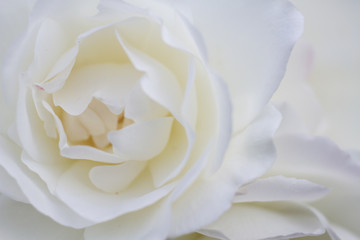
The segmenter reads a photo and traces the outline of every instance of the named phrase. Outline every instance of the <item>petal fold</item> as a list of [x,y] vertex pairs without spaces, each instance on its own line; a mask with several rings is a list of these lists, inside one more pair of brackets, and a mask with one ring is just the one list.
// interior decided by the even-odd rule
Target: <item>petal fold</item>
[[241,235],[241,239],[252,240],[267,239],[265,240],[285,239],[313,235],[319,235],[324,233],[325,231],[315,215],[309,210],[307,208],[297,204],[281,202],[283,203],[240,204],[234,204],[231,209],[224,214],[215,222],[201,230],[199,232],[212,237],[221,237],[221,239],[238,239]]
[[165,118],[160,118],[140,123],[135,123],[127,127],[117,131],[113,131],[108,134],[109,141],[113,144],[114,151],[133,160],[147,160],[152,158],[159,154],[163,150],[167,144],[171,131],[172,127],[173,119],[172,117],[167,117]]
[[2,239],[17,240],[21,240],[25,239],[32,240],[53,240],[60,239],[77,240],[81,239],[83,235],[83,231],[65,227],[55,222],[47,216],[41,214],[30,205],[13,201],[5,197],[0,195],[0,230]]
[[255,182],[251,183],[240,188],[237,195],[235,196],[234,201],[235,203],[246,202],[261,202],[284,201],[312,201],[317,200],[325,196],[329,192],[328,189],[318,184],[313,183],[307,180],[293,178],[289,178],[281,176],[273,176],[275,177],[270,177],[256,180]]

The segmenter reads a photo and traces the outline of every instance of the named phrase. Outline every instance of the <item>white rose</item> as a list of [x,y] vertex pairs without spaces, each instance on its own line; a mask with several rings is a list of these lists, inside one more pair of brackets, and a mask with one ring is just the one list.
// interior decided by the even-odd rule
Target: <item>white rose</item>
[[[14,203],[2,195],[0,204],[7,209],[2,211],[0,229],[7,240],[33,236],[37,239],[49,239],[64,232],[71,238],[79,238],[84,230],[84,239],[163,239],[189,233],[212,222],[229,208],[238,187],[262,175],[273,164],[274,152],[271,138],[279,122],[279,113],[267,103],[283,76],[287,59],[293,44],[301,32],[302,17],[286,0],[230,1],[225,4],[215,1],[174,1],[170,3],[163,1],[149,1],[83,0],[38,0],[32,9],[26,30],[11,47],[6,56],[2,48],[3,67],[1,73],[2,87],[1,116],[0,162],[1,192],[7,196],[25,203]],[[18,228],[12,224],[20,216],[14,213],[15,208],[23,208],[21,218],[28,218],[27,228]],[[3,33],[21,26],[13,23],[7,14],[2,13]],[[34,234],[38,223],[52,231]],[[5,1],[3,9],[16,8],[13,1]],[[32,205],[39,213],[33,213]]]

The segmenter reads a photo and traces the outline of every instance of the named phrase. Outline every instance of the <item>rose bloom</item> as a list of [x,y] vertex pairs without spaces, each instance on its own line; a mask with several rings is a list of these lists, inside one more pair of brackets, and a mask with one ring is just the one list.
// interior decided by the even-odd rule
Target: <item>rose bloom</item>
[[302,28],[302,17],[291,4],[284,0],[230,1],[160,1],[80,0],[40,0],[35,3],[8,0],[1,2],[1,36],[7,36],[1,47],[2,66],[1,75],[0,161],[1,219],[0,232],[3,239],[161,239],[172,238],[195,231],[213,222],[230,207],[234,196],[239,187],[261,176],[273,163],[275,153],[271,138],[280,121],[280,114],[268,102],[283,76],[290,51]]

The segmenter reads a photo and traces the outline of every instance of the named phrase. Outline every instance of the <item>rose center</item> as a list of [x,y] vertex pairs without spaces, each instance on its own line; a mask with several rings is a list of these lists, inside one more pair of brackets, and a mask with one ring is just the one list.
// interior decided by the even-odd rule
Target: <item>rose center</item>
[[63,123],[65,133],[66,133],[69,143],[73,145],[87,145],[106,150],[111,148],[111,144],[108,139],[107,135],[109,131],[117,130],[122,128],[132,123],[132,121],[124,117],[123,112],[118,115],[111,112],[107,106],[100,101],[94,98],[88,106],[86,110],[79,115],[75,116],[70,114],[63,110],[61,115],[61,119]]

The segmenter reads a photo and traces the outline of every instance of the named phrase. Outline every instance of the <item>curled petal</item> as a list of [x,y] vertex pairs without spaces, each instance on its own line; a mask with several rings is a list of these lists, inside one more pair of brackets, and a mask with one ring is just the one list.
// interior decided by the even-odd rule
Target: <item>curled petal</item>
[[212,237],[218,237],[221,239],[238,239],[240,235],[242,239],[252,240],[265,239],[269,240],[274,239],[284,239],[314,235],[319,235],[324,233],[325,231],[322,225],[312,211],[298,204],[281,202],[282,203],[271,203],[235,204],[223,215],[215,222],[201,230],[199,232]]

